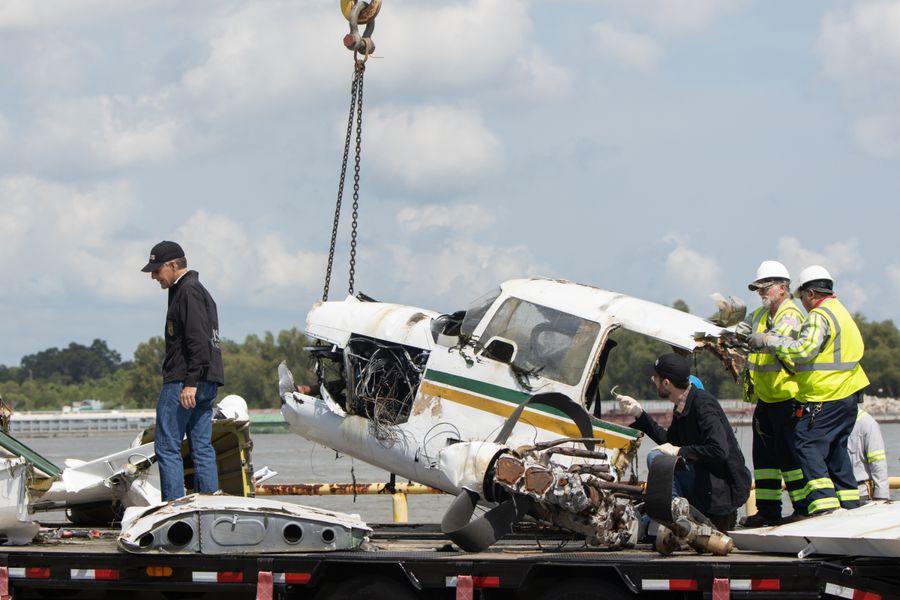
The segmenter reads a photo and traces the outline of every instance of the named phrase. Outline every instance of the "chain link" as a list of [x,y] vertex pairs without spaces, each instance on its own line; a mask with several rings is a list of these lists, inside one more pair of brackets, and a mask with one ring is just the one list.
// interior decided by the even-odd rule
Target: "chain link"
[[365,61],[356,60],[356,72],[358,76],[357,94],[356,139],[354,174],[352,220],[349,266],[349,293],[351,296],[354,292],[358,223],[359,191],[360,169],[362,134],[363,88],[365,69]]
[[357,133],[354,184],[353,234],[352,241],[350,286],[352,294],[355,265],[355,248],[358,210],[358,189],[360,150],[360,135],[362,107],[362,76],[365,67],[360,68],[360,64],[357,60],[351,85],[351,98],[338,189],[325,278],[322,300],[327,302],[329,293],[341,211],[350,146],[355,116],[357,123]]

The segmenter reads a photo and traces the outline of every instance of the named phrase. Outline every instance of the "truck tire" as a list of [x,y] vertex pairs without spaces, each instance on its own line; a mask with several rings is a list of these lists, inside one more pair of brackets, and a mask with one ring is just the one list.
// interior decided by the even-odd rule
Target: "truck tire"
[[409,586],[388,577],[378,576],[369,576],[352,578],[341,582],[327,583],[315,594],[315,600],[417,600],[418,596]]
[[621,585],[602,579],[578,578],[558,583],[543,584],[535,596],[527,595],[536,600],[631,600],[634,596]]

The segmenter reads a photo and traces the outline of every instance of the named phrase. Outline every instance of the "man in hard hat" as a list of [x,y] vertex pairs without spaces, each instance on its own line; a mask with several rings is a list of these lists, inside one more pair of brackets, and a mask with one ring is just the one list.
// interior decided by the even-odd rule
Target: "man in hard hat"
[[219,345],[219,326],[216,305],[208,291],[200,282],[196,271],[188,270],[184,251],[177,242],[163,241],[151,248],[149,262],[141,269],[169,293],[165,332],[165,355],[162,367],[163,385],[156,406],[155,452],[158,461],[162,499],[167,501],[185,496],[184,469],[181,452],[182,442],[187,434],[194,470],[194,492],[212,493],[218,490],[217,456],[211,442],[213,405],[218,389],[224,382],[223,362]]
[[718,400],[711,393],[695,388],[689,381],[691,362],[688,358],[672,353],[659,356],[655,363],[645,366],[644,373],[650,376],[660,398],[668,398],[673,404],[672,422],[668,428],[661,427],[642,408],[639,402],[630,396],[616,395],[621,411],[636,417],[631,426],[644,432],[660,446],[651,451],[647,458],[649,464],[661,453],[683,457],[688,469],[676,471],[673,486],[673,494],[687,498],[688,502],[702,512],[722,532],[733,529],[736,521],[736,510],[745,503],[749,495],[751,478],[742,453],[728,420]]
[[[782,479],[785,482],[796,513],[805,514],[805,504],[802,497],[805,482],[794,451],[793,434],[793,402],[798,390],[791,361],[779,358],[771,352],[755,351],[747,355],[748,383],[745,400],[756,404],[753,416],[753,444],[752,449],[757,513],[741,520],[744,527],[756,527],[779,524],[782,519]],[[739,333],[770,333],[792,339],[798,338],[804,318],[803,314],[792,298],[789,290],[790,276],[786,267],[780,262],[768,260],[761,263],[756,273],[756,277],[748,286],[749,290],[757,292],[761,300],[761,306],[749,315],[738,328]]]
[[856,419],[857,405],[862,389],[868,385],[869,381],[860,364],[864,351],[862,336],[850,313],[834,294],[832,277],[824,267],[815,264],[801,271],[798,294],[808,314],[797,339],[769,332],[754,333],[750,338],[750,346],[754,349],[769,348],[779,359],[793,363],[799,388],[795,415],[794,440],[798,459],[807,483],[803,491],[809,516],[832,511],[840,507],[853,508],[860,506],[860,496],[847,448],[848,439]]
[[871,500],[890,500],[890,492],[885,445],[880,428],[876,420],[866,411],[859,407],[855,423],[848,442],[848,450],[858,484],[861,502],[865,503]]

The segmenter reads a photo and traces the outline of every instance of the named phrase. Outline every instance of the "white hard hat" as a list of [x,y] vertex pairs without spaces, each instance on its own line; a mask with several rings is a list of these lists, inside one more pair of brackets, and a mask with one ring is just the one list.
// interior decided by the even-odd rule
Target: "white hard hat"
[[812,289],[818,291],[829,292],[833,291],[833,279],[827,269],[819,265],[812,265],[802,270],[800,274],[798,291],[806,289]]
[[774,282],[790,282],[790,275],[788,269],[781,263],[777,261],[767,260],[761,263],[756,272],[756,279],[747,286],[750,291],[756,291],[766,284]]
[[226,418],[230,418],[240,422],[248,422],[250,419],[246,402],[240,395],[231,394],[222,399],[217,405],[218,412]]

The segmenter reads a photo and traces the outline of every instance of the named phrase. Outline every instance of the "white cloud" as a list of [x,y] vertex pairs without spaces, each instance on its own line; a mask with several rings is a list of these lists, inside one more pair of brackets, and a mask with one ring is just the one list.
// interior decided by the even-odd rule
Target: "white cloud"
[[39,113],[34,129],[27,137],[26,147],[29,155],[36,160],[100,169],[167,160],[175,155],[179,122],[161,111],[155,101],[148,99],[131,100],[127,97],[101,96],[49,103]]
[[777,248],[778,260],[785,264],[796,282],[802,269],[815,264],[825,267],[835,280],[835,290],[850,310],[860,310],[869,298],[863,286],[854,279],[854,274],[860,271],[865,262],[859,250],[856,238],[825,245],[820,252],[804,247],[801,241],[793,237],[783,237],[778,240]]
[[630,0],[623,2],[619,0],[604,0],[606,5],[630,16],[634,21],[643,23],[659,33],[667,35],[683,35],[699,31],[709,27],[725,16],[736,13],[747,4],[747,0]]
[[480,115],[474,112],[450,106],[426,106],[409,109],[375,109],[368,115],[365,132],[367,146],[379,149],[366,157],[383,174],[413,189],[456,189],[463,185],[473,185],[482,176],[497,169],[503,161],[503,147],[499,139],[489,131]]
[[447,240],[435,245],[433,250],[398,245],[392,248],[392,277],[403,301],[408,302],[410,298],[422,298],[422,290],[427,290],[427,298],[440,298],[444,306],[435,308],[446,308],[456,305],[461,305],[508,279],[548,273],[548,268],[540,264],[524,245],[502,247],[465,237]]
[[856,119],[853,126],[854,137],[858,144],[871,155],[882,158],[889,158],[900,157],[900,109],[897,114],[890,114],[868,115]]
[[518,81],[511,87],[512,93],[517,101],[523,98],[533,99],[556,100],[568,98],[573,93],[573,75],[570,69],[565,68],[551,60],[548,55],[539,48],[535,47],[526,52],[522,52],[517,59]]
[[663,46],[651,36],[627,30],[611,23],[606,21],[595,24],[592,29],[594,37],[596,51],[603,56],[609,56],[626,66],[646,73],[655,69],[664,53]]
[[890,265],[886,267],[885,272],[888,280],[893,287],[896,294],[900,299],[900,265],[896,264],[894,265]]
[[[680,38],[697,33],[712,26],[716,21],[728,15],[736,13],[747,4],[746,0],[636,0],[624,2],[618,0],[601,0],[600,4],[604,7],[611,18],[599,21],[592,28],[594,44],[598,53],[613,58],[624,66],[645,73],[652,72],[663,58],[668,47]],[[592,3],[583,3],[592,7]]]
[[12,130],[9,122],[7,118],[0,112],[0,150],[7,146],[12,140]]
[[453,205],[428,204],[421,206],[410,206],[402,208],[397,212],[396,221],[403,230],[409,233],[416,233],[432,229],[437,229],[443,231],[475,231],[488,229],[494,224],[495,218],[493,214],[481,205],[461,203]]
[[689,247],[686,238],[678,234],[669,234],[663,240],[674,244],[675,247],[668,253],[664,265],[666,278],[672,283],[682,289],[687,285],[695,291],[695,295],[703,297],[719,289],[721,284],[722,270],[717,259],[713,256],[704,254]]
[[[0,222],[0,234],[3,238],[0,251],[8,280],[0,292],[0,296],[14,299],[29,298],[31,302],[54,301],[65,303],[67,294],[73,293],[90,295],[108,301],[128,302],[135,299],[138,288],[133,276],[137,267],[129,253],[138,251],[138,243],[116,239],[118,234],[128,221],[136,205],[130,186],[120,181],[81,187],[67,186],[30,177],[12,177],[0,180],[0,206],[4,214]],[[142,248],[137,256],[142,256],[146,250]]]
[[22,0],[4,0],[0,5],[0,28],[23,29],[31,29],[75,22],[82,22],[106,17],[117,12],[134,12],[166,3],[171,3],[171,0],[132,0],[125,2],[118,0],[60,0],[44,1]]
[[249,3],[216,19],[211,19],[202,35],[208,39],[208,54],[203,62],[187,70],[182,77],[182,87],[198,112],[212,118],[233,112],[256,111],[293,100],[324,98],[339,85],[349,87],[349,75],[352,71],[351,55],[342,45],[337,32],[343,19],[334,7],[308,1],[289,2],[283,1]]
[[216,214],[203,210],[197,210],[176,230],[176,239],[181,240],[190,265],[198,269],[219,298],[244,306],[282,306],[289,294],[307,291],[320,284],[325,260],[325,254],[292,249],[296,244],[272,232],[248,226],[222,214]]
[[883,158],[900,157],[900,1],[855,2],[849,9],[831,9],[823,18],[817,49],[822,60],[824,73],[838,84],[852,113],[856,115],[853,119],[853,134],[858,144],[868,153]]
[[836,278],[859,270],[864,263],[858,248],[858,243],[856,239],[827,244],[821,251],[816,251],[806,248],[799,239],[788,236],[780,238],[777,244],[778,259],[787,266],[789,271],[794,278],[798,277],[801,270],[806,267],[816,264],[824,266]]

